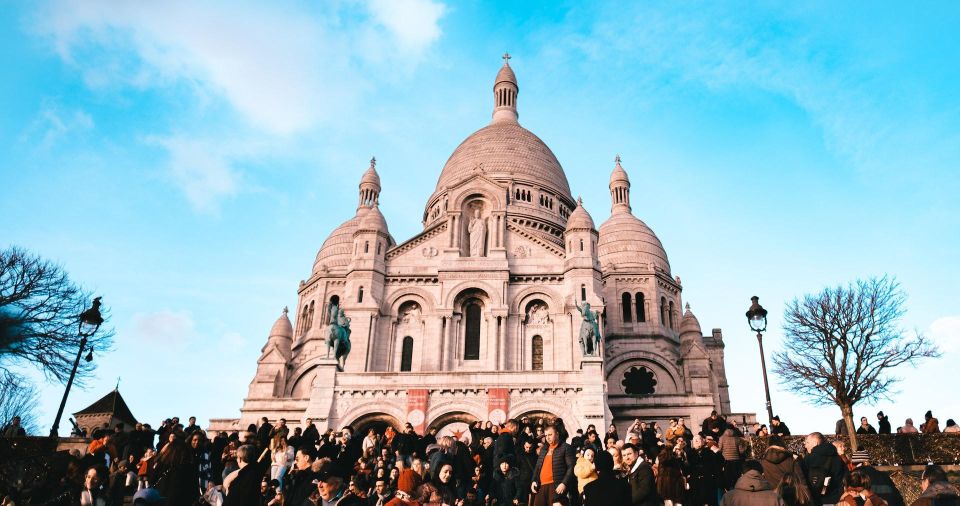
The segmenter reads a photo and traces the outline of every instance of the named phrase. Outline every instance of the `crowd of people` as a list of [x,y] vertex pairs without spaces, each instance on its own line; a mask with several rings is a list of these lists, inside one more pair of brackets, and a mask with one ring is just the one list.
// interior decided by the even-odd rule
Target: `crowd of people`
[[[122,424],[95,430],[86,454],[71,459],[44,504],[119,506],[132,499],[134,504],[249,506],[423,506],[688,505],[730,506],[793,505],[904,506],[903,498],[887,474],[872,467],[869,454],[860,448],[848,454],[842,441],[831,443],[819,432],[805,436],[803,456],[790,451],[783,438],[791,434],[787,425],[774,416],[770,426],[737,427],[715,412],[697,428],[688,427],[683,419],[672,419],[665,430],[656,422],[636,421],[621,435],[613,424],[602,433],[591,425],[570,435],[561,420],[523,417],[498,424],[477,422],[459,439],[438,435],[436,428],[419,435],[409,423],[400,431],[386,425],[370,427],[359,435],[349,426],[321,433],[308,419],[306,427],[290,429],[283,418],[272,424],[265,418],[243,431],[218,433],[211,440],[191,416],[186,426],[176,418],[167,419],[155,430],[148,424],[138,424],[129,432]],[[927,466],[923,476],[923,493],[914,506],[960,504],[960,495],[939,466]],[[761,458],[746,459],[744,433],[764,438],[767,446]],[[928,412],[921,432],[939,431],[937,420]],[[881,412],[878,426],[889,433],[890,425]],[[863,418],[860,428],[868,434],[874,428]],[[958,432],[952,419],[943,432]]]

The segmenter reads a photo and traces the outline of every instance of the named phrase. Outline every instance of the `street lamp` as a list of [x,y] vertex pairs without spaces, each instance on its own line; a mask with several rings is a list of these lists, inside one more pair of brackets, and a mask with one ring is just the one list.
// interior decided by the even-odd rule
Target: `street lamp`
[[[65,406],[66,401],[77,371],[80,360],[87,342],[87,338],[91,336],[97,331],[104,320],[100,312],[101,301],[101,297],[96,297],[93,301],[91,307],[83,312],[79,317],[79,324],[78,333],[80,337],[80,346],[63,396],[52,428],[50,432],[50,437],[58,437],[58,428]],[[93,349],[91,348],[84,360],[88,362],[93,361]]]
[[773,414],[766,367],[762,341],[762,333],[767,329],[767,317],[768,311],[759,304],[759,299],[756,295],[751,298],[752,303],[746,315],[751,330],[755,331],[758,341],[760,353],[766,401],[766,408],[768,416],[768,424],[772,425]]

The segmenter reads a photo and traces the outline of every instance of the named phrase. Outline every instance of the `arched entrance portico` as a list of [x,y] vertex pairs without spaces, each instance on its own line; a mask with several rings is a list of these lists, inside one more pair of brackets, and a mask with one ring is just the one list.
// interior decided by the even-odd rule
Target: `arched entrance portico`
[[367,432],[372,428],[379,434],[383,434],[388,425],[399,432],[402,424],[394,416],[383,413],[370,413],[361,416],[354,420],[350,425],[354,430],[354,437],[365,437]]
[[470,425],[478,421],[475,416],[464,412],[453,412],[441,415],[430,423],[428,427],[438,429],[437,438],[445,436],[451,436],[455,439],[469,445],[472,440],[470,430]]

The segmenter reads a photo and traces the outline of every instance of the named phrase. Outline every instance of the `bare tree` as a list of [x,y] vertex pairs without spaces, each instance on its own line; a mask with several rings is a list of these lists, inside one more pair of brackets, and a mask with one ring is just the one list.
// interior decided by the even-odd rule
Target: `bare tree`
[[[79,315],[89,306],[92,296],[72,282],[61,267],[17,247],[0,250],[0,379],[14,379],[8,383],[11,394],[18,389],[28,388],[22,395],[29,395],[30,384],[16,371],[21,368],[34,367],[43,373],[47,379],[66,383],[80,346]],[[113,330],[103,328],[88,338],[87,348],[106,352],[112,345]],[[82,379],[93,371],[94,363],[81,360],[75,381],[82,385]]]
[[783,350],[774,354],[775,373],[779,375],[783,384],[806,397],[815,404],[835,404],[840,408],[850,438],[851,448],[857,449],[856,430],[853,420],[853,406],[860,401],[874,401],[886,397],[899,378],[891,375],[892,368],[924,358],[940,356],[937,346],[924,341],[922,335],[909,335],[897,325],[904,312],[905,295],[895,280],[884,276],[824,290],[818,294],[792,300],[785,312],[785,344]]
[[15,416],[20,417],[20,424],[28,434],[39,434],[39,429],[37,416],[38,400],[38,393],[35,387],[19,377],[9,374],[0,373],[0,427],[5,427],[10,424]]

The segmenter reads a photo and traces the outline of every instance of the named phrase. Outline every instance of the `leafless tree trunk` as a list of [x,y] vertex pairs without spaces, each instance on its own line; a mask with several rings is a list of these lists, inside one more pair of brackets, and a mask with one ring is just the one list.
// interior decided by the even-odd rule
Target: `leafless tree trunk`
[[835,404],[840,408],[849,436],[852,451],[857,449],[856,428],[853,419],[853,407],[857,402],[884,399],[898,379],[889,374],[891,369],[906,363],[912,364],[923,358],[941,356],[935,345],[925,342],[920,334],[910,336],[898,327],[898,322],[904,313],[905,296],[897,282],[885,276],[827,289],[815,295],[807,295],[790,303],[785,312],[785,348],[774,355],[774,371],[788,388],[805,396],[814,404]]
[[[80,347],[79,316],[91,303],[92,296],[73,283],[61,267],[19,248],[13,247],[0,251],[0,378],[12,378],[11,386],[30,389],[27,380],[17,372],[24,368],[35,367],[51,380],[66,382]],[[102,326],[99,331],[89,337],[87,347],[103,352],[111,348],[113,331]],[[83,378],[93,370],[95,364],[81,360],[75,382],[82,385]]]

